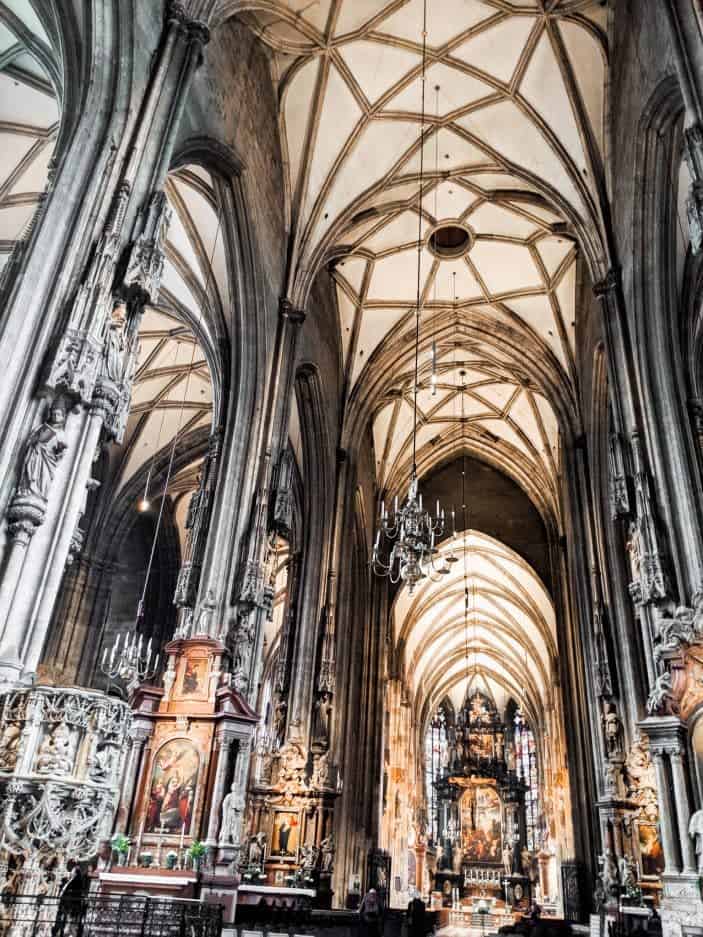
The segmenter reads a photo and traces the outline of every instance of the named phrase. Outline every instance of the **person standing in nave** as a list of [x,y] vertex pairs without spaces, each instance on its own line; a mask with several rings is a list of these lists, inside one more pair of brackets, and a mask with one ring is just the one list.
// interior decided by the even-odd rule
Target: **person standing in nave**
[[360,933],[361,937],[381,937],[383,930],[383,910],[380,903],[376,889],[371,888],[364,897],[359,908],[360,924]]

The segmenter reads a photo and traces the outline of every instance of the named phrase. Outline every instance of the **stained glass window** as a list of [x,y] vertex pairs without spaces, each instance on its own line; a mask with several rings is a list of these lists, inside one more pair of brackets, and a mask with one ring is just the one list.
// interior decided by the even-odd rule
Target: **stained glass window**
[[527,787],[525,801],[527,847],[532,852],[540,847],[539,836],[539,789],[537,771],[537,760],[534,734],[519,710],[515,716],[515,733],[514,738],[515,750],[516,770],[518,777]]
[[447,764],[448,754],[447,725],[446,714],[444,708],[440,706],[436,713],[427,730],[425,738],[425,777],[428,814],[428,834],[433,842],[437,842],[439,837],[437,796],[434,782],[440,775],[443,767]]

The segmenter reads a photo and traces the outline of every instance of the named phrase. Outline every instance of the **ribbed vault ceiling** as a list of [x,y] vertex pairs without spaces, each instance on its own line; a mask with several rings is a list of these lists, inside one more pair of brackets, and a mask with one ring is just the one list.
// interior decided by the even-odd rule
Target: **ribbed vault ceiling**
[[[219,18],[240,13],[272,51],[280,94],[280,117],[287,172],[291,230],[289,291],[301,291],[324,259],[333,259],[348,397],[373,423],[379,485],[394,490],[410,468],[412,366],[407,353],[414,339],[418,254],[420,258],[422,381],[419,404],[419,461],[450,436],[478,454],[493,444],[497,461],[516,478],[535,476],[542,491],[540,507],[558,521],[559,436],[566,407],[574,426],[577,251],[576,236],[597,242],[605,189],[602,160],[607,11],[594,0],[428,0],[424,136],[421,142],[423,0],[220,0]],[[427,245],[434,228],[451,221],[463,224],[470,233],[471,248],[460,258],[438,258]],[[427,364],[432,337],[438,333],[439,393],[430,397]],[[457,367],[467,370],[463,421],[460,415]],[[419,193],[421,150],[425,184]],[[447,320],[455,323],[453,338],[447,339]]]
[[39,197],[46,185],[49,167],[58,131],[60,114],[55,92],[46,71],[28,49],[39,48],[51,59],[48,37],[28,0],[0,1],[0,271],[6,262],[13,246],[36,209]]
[[[538,715],[548,706],[552,696],[553,662],[556,656],[556,625],[553,605],[542,583],[528,564],[502,543],[476,531],[469,531],[442,545],[439,560],[453,554],[459,559],[451,565],[451,573],[434,582],[427,578],[410,597],[406,586],[400,590],[393,607],[395,639],[404,646],[406,677],[415,696],[417,711],[431,712],[446,694],[463,699],[468,684],[479,676],[490,683],[492,697],[497,698],[497,688],[501,688],[506,699],[511,696]],[[465,617],[465,587],[469,592],[469,612]]]

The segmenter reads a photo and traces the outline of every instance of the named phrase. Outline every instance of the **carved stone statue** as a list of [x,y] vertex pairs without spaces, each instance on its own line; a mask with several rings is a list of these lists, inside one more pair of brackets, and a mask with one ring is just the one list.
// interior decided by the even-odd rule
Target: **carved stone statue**
[[54,404],[51,408],[49,418],[33,431],[28,440],[17,487],[18,494],[31,493],[47,501],[57,465],[67,447],[64,438],[65,412],[61,406]]
[[619,887],[619,877],[618,870],[615,858],[612,854],[607,854],[601,857],[602,861],[602,871],[601,876],[606,898],[606,900],[617,898]]
[[221,810],[222,814],[219,841],[221,845],[231,843],[238,847],[240,841],[242,820],[245,806],[245,799],[241,791],[233,784],[230,791],[223,800]]
[[693,813],[690,820],[688,832],[689,836],[694,840],[694,844],[697,860],[698,872],[703,874],[703,810],[698,810]]
[[21,730],[19,726],[10,722],[4,728],[0,741],[0,769],[11,770],[15,767],[17,756],[17,752],[21,735]]
[[331,874],[334,866],[335,850],[335,841],[334,832],[330,832],[320,843],[320,849],[321,859],[320,866],[321,872]]
[[504,875],[509,876],[512,874],[513,858],[513,849],[507,844],[503,847],[502,854],[502,860]]
[[213,627],[212,623],[216,606],[216,598],[213,590],[208,590],[205,598],[202,604],[198,618],[196,633],[214,636]]
[[312,721],[312,737],[315,745],[327,747],[329,744],[329,720],[331,695],[326,692],[322,692],[314,702]]
[[609,703],[602,717],[602,722],[606,746],[606,750],[608,757],[618,756],[622,754],[622,725],[614,703]]
[[319,848],[312,844],[308,844],[301,847],[301,851],[302,855],[301,860],[301,868],[304,873],[310,874],[316,869],[319,858]]
[[529,874],[532,858],[531,854],[527,847],[523,847],[520,855],[521,861],[521,868],[523,876],[529,876]]
[[316,761],[312,779],[312,786],[319,790],[332,787],[332,766],[329,759],[329,753],[325,752],[318,757]]
[[626,893],[632,892],[637,886],[637,878],[635,865],[630,854],[622,855],[618,860],[618,864],[620,883]]
[[103,350],[103,361],[104,373],[107,378],[116,384],[120,383],[124,377],[126,341],[125,335],[126,323],[125,309],[124,304],[120,303],[113,308]]
[[114,759],[114,750],[109,747],[103,747],[96,749],[89,762],[89,772],[91,780],[100,783],[107,781],[111,775],[113,769]]
[[266,838],[266,833],[260,832],[251,837],[249,842],[248,859],[249,864],[253,866],[262,866],[264,857]]
[[64,774],[72,771],[76,751],[77,741],[75,734],[69,729],[65,723],[58,723],[54,728],[45,738],[40,746],[36,761],[35,769],[38,774],[48,774],[53,773]]

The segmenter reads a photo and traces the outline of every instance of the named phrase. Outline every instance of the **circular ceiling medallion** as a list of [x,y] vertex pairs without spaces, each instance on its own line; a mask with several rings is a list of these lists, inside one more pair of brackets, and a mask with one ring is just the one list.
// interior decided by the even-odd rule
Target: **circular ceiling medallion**
[[433,228],[428,237],[427,245],[432,254],[441,259],[455,259],[464,255],[470,251],[474,242],[474,236],[472,230],[466,225],[457,221],[447,221],[439,224]]

